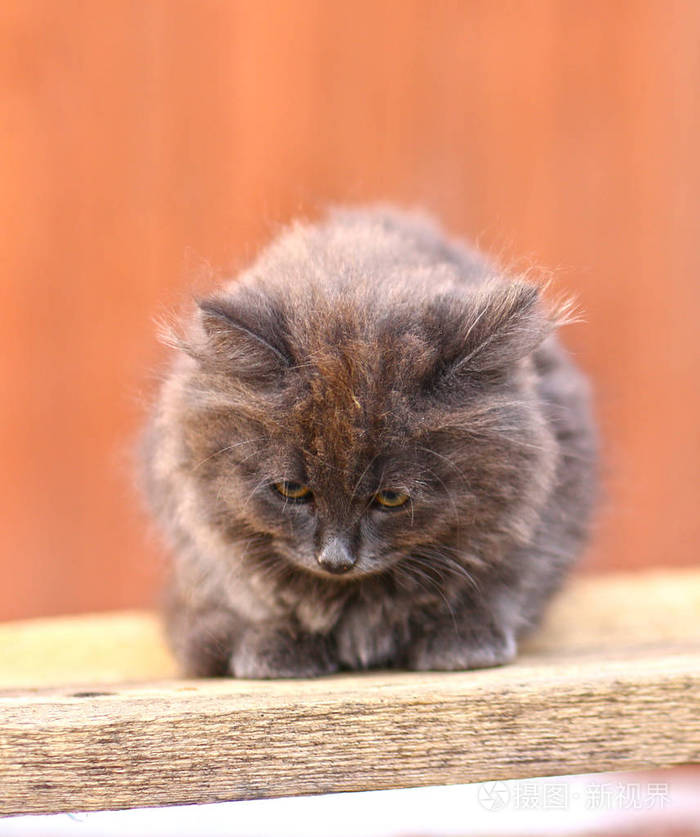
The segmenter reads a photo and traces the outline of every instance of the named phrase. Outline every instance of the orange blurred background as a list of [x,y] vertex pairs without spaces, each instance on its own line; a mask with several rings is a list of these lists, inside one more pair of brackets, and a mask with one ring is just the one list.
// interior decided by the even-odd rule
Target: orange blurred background
[[700,254],[700,4],[691,0],[470,0],[356,0],[352,3],[317,0],[102,0],[98,2],[4,0],[0,14],[0,250],[3,296],[0,333],[1,436],[0,619],[149,604],[155,600],[164,556],[139,509],[130,474],[129,451],[165,352],[155,343],[153,318],[179,305],[205,276],[234,272],[286,221],[297,214],[316,215],[326,203],[383,200],[429,208],[451,229],[521,267],[536,264],[555,269],[559,288],[577,293],[588,322],[566,329],[565,340],[595,381],[605,444],[606,497],[585,566],[596,570],[698,562],[700,455],[699,364]]

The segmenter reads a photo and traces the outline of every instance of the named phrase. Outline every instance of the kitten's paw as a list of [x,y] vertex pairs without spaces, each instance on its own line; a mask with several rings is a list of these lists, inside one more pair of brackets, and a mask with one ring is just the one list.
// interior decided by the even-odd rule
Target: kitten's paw
[[408,660],[408,668],[416,670],[454,671],[490,667],[506,664],[514,660],[517,652],[516,642],[512,633],[491,632],[480,635],[460,636],[454,629],[439,631],[416,640],[409,651]]
[[309,635],[295,635],[282,631],[266,631],[258,629],[251,629],[244,634],[237,643],[230,660],[230,672],[234,677],[256,679],[285,678],[310,678],[338,671],[338,662],[331,653],[328,641],[325,637]]

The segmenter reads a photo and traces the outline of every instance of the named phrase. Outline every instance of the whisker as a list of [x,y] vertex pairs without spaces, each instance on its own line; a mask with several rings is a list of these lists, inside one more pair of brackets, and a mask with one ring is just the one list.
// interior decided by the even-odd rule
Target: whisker
[[444,481],[441,478],[434,470],[428,467],[427,470],[432,473],[442,486],[452,506],[454,514],[455,519],[460,519],[460,514],[453,496],[452,492],[450,492]]
[[[454,627],[456,633],[459,633],[459,629],[454,611],[447,597],[435,579],[425,573],[422,572],[422,567],[413,564],[413,571],[419,573],[421,578],[430,584],[431,588],[434,589],[443,601],[451,617]],[[411,564],[409,556],[408,564]]]
[[241,441],[224,447],[207,456],[195,465],[192,470],[195,471],[199,469],[205,463],[213,458],[242,445],[255,443],[262,440],[262,437],[258,437],[254,439]]
[[253,489],[249,494],[241,507],[241,511],[244,511],[252,498],[262,486],[268,482],[268,477],[263,477]]
[[[429,545],[415,548],[408,556],[413,562],[425,567],[429,567],[433,570],[437,569],[436,564],[443,570],[466,581],[474,588],[476,592],[481,593],[481,589],[476,579],[464,565],[463,560],[469,556],[462,551],[441,545],[433,547]],[[448,555],[446,551],[453,552],[455,557]]]
[[438,549],[433,550],[425,550],[414,553],[416,558],[421,558],[429,562],[438,561],[444,570],[467,581],[474,589],[477,593],[481,593],[481,589],[477,581],[464,565],[451,556],[445,554]]
[[442,460],[452,467],[457,473],[465,484],[467,484],[467,480],[464,474],[450,459],[439,453],[431,449],[424,446],[418,446],[418,449],[422,450]]

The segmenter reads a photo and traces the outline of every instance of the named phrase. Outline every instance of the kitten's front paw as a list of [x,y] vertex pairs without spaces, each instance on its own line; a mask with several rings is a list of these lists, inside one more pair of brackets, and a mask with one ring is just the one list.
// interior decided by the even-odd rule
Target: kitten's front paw
[[509,632],[489,632],[481,634],[471,634],[466,637],[459,634],[453,629],[440,630],[415,640],[408,654],[408,668],[416,670],[454,671],[490,667],[506,664],[515,658],[517,649],[514,636]]
[[251,628],[243,634],[237,643],[230,660],[230,673],[236,677],[256,679],[285,678],[308,678],[331,673],[338,670],[338,664],[331,652],[330,644],[325,637],[305,634],[297,635],[281,630]]

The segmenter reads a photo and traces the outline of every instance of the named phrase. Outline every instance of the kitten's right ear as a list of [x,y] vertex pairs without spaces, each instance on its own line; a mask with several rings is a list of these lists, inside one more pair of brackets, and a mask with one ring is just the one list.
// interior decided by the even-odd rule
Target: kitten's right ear
[[265,383],[276,379],[294,364],[285,337],[284,318],[267,299],[251,294],[239,294],[235,297],[221,295],[198,300],[199,317],[204,337],[204,345],[197,347],[197,358],[204,366],[208,365],[247,381]]

